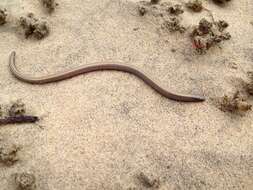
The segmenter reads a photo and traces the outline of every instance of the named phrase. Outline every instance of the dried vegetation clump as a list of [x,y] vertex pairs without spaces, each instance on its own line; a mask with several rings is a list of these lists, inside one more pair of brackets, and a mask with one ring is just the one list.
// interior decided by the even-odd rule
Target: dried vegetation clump
[[0,9],[0,25],[4,25],[6,23],[7,13],[6,9]]
[[36,178],[33,174],[25,172],[21,173],[19,173],[15,174],[15,183],[17,187],[18,190],[35,190],[36,188]]
[[11,166],[15,164],[19,159],[17,154],[20,149],[21,148],[17,146],[9,143],[3,142],[5,141],[0,140],[0,163],[1,163],[7,166]]
[[214,46],[222,42],[223,41],[228,40],[232,37],[231,36],[228,32],[224,32],[225,29],[229,26],[227,22],[222,20],[221,20],[217,22],[210,22],[204,18],[200,20],[199,25],[195,26],[192,32],[191,33],[191,37],[194,48],[200,53],[204,53],[209,49]]
[[202,1],[200,0],[191,0],[186,3],[186,7],[190,9],[195,12],[201,12],[203,8]]
[[179,15],[179,14],[183,14],[184,12],[182,5],[176,4],[175,5],[169,6],[168,9],[167,9],[170,14]]
[[17,116],[24,115],[26,111],[25,104],[20,100],[16,100],[18,101],[13,102],[10,107],[9,110],[9,116]]
[[56,0],[41,0],[41,1],[43,5],[48,11],[50,13],[52,13],[55,9],[55,8],[58,4],[54,1]]
[[160,180],[155,178],[151,175],[145,174],[144,172],[140,172],[138,176],[137,177],[139,181],[144,187],[151,188],[155,188],[155,189],[160,187]]
[[19,22],[20,22],[20,26],[24,29],[25,37],[27,38],[31,36],[32,36],[39,40],[45,37],[49,34],[49,29],[48,25],[46,21],[40,20],[34,17],[35,16],[31,13],[30,13],[25,17],[20,17]]
[[237,91],[233,96],[229,96],[225,95],[222,99],[220,105],[220,109],[225,112],[227,111],[235,113],[242,113],[251,110],[252,106],[252,105],[247,102],[245,98],[241,95],[239,91]]
[[138,7],[138,11],[141,16],[143,16],[147,14],[148,13],[153,16],[157,18],[156,21],[157,23],[157,20],[161,27],[161,28],[169,31],[170,32],[175,32],[177,31],[181,33],[185,32],[186,28],[181,24],[182,19],[179,15],[184,13],[184,9],[183,9],[182,5],[178,4],[173,4],[169,2],[165,2],[160,4],[158,3],[150,3],[141,1]]
[[183,33],[187,30],[186,29],[185,27],[181,25],[181,20],[179,18],[175,17],[172,17],[167,20],[165,20],[162,26],[162,28],[166,28],[168,31],[173,32],[180,31],[178,32]]

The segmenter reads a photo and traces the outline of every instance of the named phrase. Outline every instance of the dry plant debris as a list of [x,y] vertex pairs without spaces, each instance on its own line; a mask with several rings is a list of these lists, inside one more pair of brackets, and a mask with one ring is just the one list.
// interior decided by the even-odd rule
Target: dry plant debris
[[200,53],[206,53],[207,50],[213,46],[214,46],[220,43],[225,40],[229,40],[231,37],[231,36],[228,32],[224,32],[224,30],[228,27],[228,23],[226,21],[210,22],[204,18],[200,20],[199,25],[194,27],[193,31],[191,33],[191,37],[194,48]]
[[26,111],[25,105],[20,99],[18,100],[17,101],[12,103],[9,109],[9,116],[17,116],[24,115]]
[[0,117],[2,117],[3,113],[2,105],[0,105]]
[[17,101],[11,104],[8,110],[7,109],[8,114],[4,114],[4,115],[8,115],[3,117],[3,115],[1,112],[0,119],[0,125],[14,124],[19,123],[34,123],[40,120],[39,119],[37,116],[25,115],[26,112],[25,105],[21,100],[17,100]]
[[54,1],[56,0],[41,0],[41,1],[43,5],[48,11],[50,13],[54,11],[56,6],[59,5]]
[[144,16],[147,12],[147,10],[145,6],[138,6],[138,11],[141,16]]
[[220,109],[225,112],[227,111],[235,113],[235,112],[240,113],[245,112],[251,110],[252,106],[247,102],[245,98],[244,99],[238,90],[234,95],[230,97],[230,96],[225,95],[222,99],[220,105],[221,106]]
[[32,36],[39,40],[45,37],[49,34],[49,28],[47,22],[45,21],[40,20],[34,17],[35,16],[31,13],[30,13],[25,17],[20,17],[19,22],[20,22],[20,26],[24,29],[25,33],[25,37],[27,38],[31,36]]
[[212,1],[219,4],[223,4],[228,2],[232,0],[214,0]]
[[248,72],[250,78],[250,82],[248,83],[245,82],[245,88],[247,92],[249,95],[253,95],[253,72]]
[[190,9],[195,12],[201,12],[203,9],[202,1],[200,0],[190,0],[186,3],[186,7]]
[[160,0],[151,0],[152,5],[153,4],[156,4],[160,2]]
[[6,9],[0,9],[0,25],[4,25],[6,23],[7,13]]
[[19,115],[21,116],[11,116],[3,118],[0,118],[0,125],[14,124],[29,123],[34,123],[40,120],[39,119],[37,116]]
[[149,176],[145,174],[142,172],[141,171],[137,177],[139,181],[140,181],[142,185],[148,188],[159,188],[160,184],[160,181],[159,180],[154,178],[153,176],[149,175]]
[[168,8],[168,12],[171,14],[177,15],[185,13],[184,12],[182,5],[176,4],[177,5],[173,5],[169,7]]
[[10,166],[16,163],[19,159],[17,155],[17,154],[20,149],[21,148],[15,145],[4,142],[0,140],[0,163],[1,163],[7,166]]
[[219,31],[222,32],[230,25],[225,21],[223,20],[219,20],[219,21],[214,23],[218,28]]
[[186,29],[185,27],[181,25],[181,22],[179,18],[175,17],[172,17],[167,20],[165,20],[162,26],[162,28],[166,28],[167,29],[171,32],[173,32],[180,31],[178,32],[183,33],[187,30]]
[[167,13],[174,15],[178,15],[184,13],[184,11],[182,5],[178,4],[172,5],[172,4],[168,2],[160,3],[162,4],[156,3],[150,3],[145,1],[141,1],[138,7],[138,12],[139,10],[140,15],[143,15],[148,12],[158,12],[154,15],[164,16],[163,15],[169,14]]
[[15,174],[15,183],[17,186],[17,190],[35,190],[36,188],[36,178],[33,174],[24,172],[23,173],[19,173]]
[[246,87],[247,92],[251,95],[253,95],[253,81],[249,83],[248,83]]
[[154,15],[161,15],[160,11],[162,7],[161,8],[161,4],[153,2],[140,1],[138,7],[138,11],[141,16],[143,16],[147,13],[150,13]]
[[182,19],[179,17],[177,16],[184,12],[182,5],[176,4],[174,5],[169,2],[165,2],[160,4],[153,4],[149,2],[141,1],[138,7],[138,11],[141,16],[143,16],[148,13],[153,16],[159,18],[155,20],[159,23],[163,29],[165,29],[171,32],[175,32],[178,31],[181,33],[185,32],[186,28],[183,26],[181,24]]

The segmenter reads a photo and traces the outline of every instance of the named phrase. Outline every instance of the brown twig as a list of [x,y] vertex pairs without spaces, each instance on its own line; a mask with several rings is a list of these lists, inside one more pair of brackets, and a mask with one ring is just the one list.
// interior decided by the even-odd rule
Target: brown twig
[[37,116],[23,115],[19,115],[21,116],[10,116],[3,118],[0,119],[0,125],[14,124],[27,123],[34,123],[40,120],[39,119]]

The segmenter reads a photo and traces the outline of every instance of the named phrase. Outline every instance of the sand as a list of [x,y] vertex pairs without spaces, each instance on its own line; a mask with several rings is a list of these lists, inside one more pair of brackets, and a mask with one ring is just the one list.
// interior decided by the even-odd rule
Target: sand
[[[237,81],[248,79],[246,72],[252,71],[253,53],[253,24],[253,0],[232,1],[225,7],[220,7],[209,1],[204,1],[204,6],[212,11],[215,19],[223,19],[230,23],[228,30],[232,36],[231,40],[224,42],[218,47],[211,48],[205,55],[197,55],[192,48],[188,34],[172,33],[162,31],[152,14],[142,17],[137,14],[138,0],[62,0],[53,14],[48,14],[38,1],[28,0],[1,0],[0,6],[6,8],[9,14],[8,23],[0,27],[0,83],[1,91],[0,95],[1,105],[21,98],[28,108],[28,112],[39,116],[43,119],[38,124],[12,125],[0,127],[0,136],[9,141],[22,147],[19,153],[20,161],[10,167],[0,165],[0,190],[13,190],[12,175],[17,172],[32,172],[36,177],[38,190],[57,190],[138,189],[153,189],[144,186],[136,176],[141,172],[160,181],[159,189],[253,189],[253,127],[252,123],[253,111],[248,112],[244,117],[220,111],[214,103],[213,99],[235,92],[238,87]],[[62,82],[41,86],[23,83],[15,79],[8,70],[8,56],[13,49],[17,52],[17,64],[22,72],[36,76],[46,74],[80,65],[98,61],[119,60],[138,66],[156,78],[167,88],[175,92],[203,95],[208,99],[203,103],[180,103],[163,98],[135,76],[118,72],[97,72],[79,76]],[[17,18],[24,15],[31,11],[39,18],[43,17],[48,21],[50,28],[50,35],[42,40],[26,39],[20,33],[15,24]],[[203,17],[210,19],[208,12],[194,13],[186,10],[182,16],[184,25],[189,26],[195,25]],[[252,97],[249,101],[253,103]]]

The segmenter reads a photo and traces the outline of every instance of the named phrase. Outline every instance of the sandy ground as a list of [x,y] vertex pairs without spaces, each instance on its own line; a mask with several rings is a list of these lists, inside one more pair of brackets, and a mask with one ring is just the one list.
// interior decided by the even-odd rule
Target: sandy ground
[[[235,81],[247,78],[246,72],[252,70],[253,56],[253,25],[249,23],[253,20],[253,0],[234,0],[225,7],[220,7],[209,1],[204,1],[205,7],[213,11],[215,19],[223,19],[230,23],[228,30],[232,36],[231,40],[221,44],[221,48],[214,47],[204,55],[196,55],[191,47],[191,43],[187,34],[176,33],[172,34],[159,30],[160,26],[151,15],[140,17],[137,13],[138,0],[59,0],[59,6],[52,15],[47,14],[37,0],[0,0],[0,6],[7,8],[9,15],[7,24],[0,27],[0,84],[1,88],[0,99],[2,104],[21,98],[26,104],[30,113],[41,116],[44,129],[39,128],[38,125],[12,125],[0,128],[0,136],[22,147],[19,153],[20,161],[11,167],[0,166],[0,190],[13,190],[11,177],[14,173],[26,171],[34,173],[37,179],[38,190],[73,190],[118,189],[131,190],[148,189],[135,177],[141,172],[161,181],[158,189],[253,189],[253,127],[252,122],[253,112],[249,112],[243,117],[221,112],[211,99],[233,93],[238,87]],[[139,79],[131,75],[118,72],[98,72],[80,76],[62,82],[41,86],[25,84],[15,79],[8,70],[8,56],[12,50],[16,50],[18,67],[23,72],[35,75],[41,75],[92,62],[110,60],[120,60],[139,67],[151,74],[167,88],[177,92],[203,95],[207,97],[207,102],[192,104],[179,103],[162,97]],[[38,17],[45,17],[49,23],[51,31],[48,37],[40,41],[25,38],[18,33],[14,25],[15,19],[31,11]],[[196,24],[203,17],[210,19],[206,12],[194,13],[187,10],[182,16],[184,25],[189,26]]]

